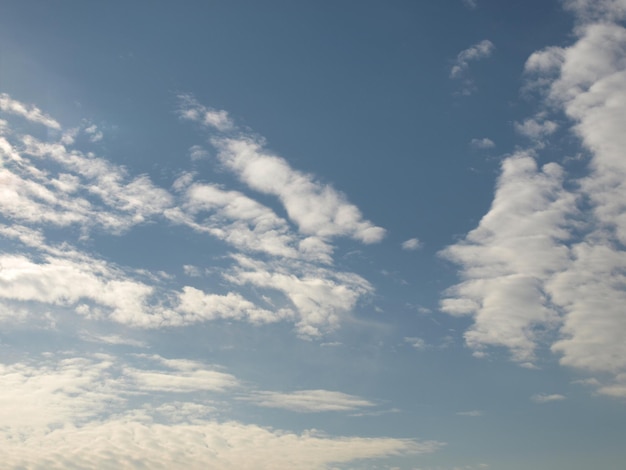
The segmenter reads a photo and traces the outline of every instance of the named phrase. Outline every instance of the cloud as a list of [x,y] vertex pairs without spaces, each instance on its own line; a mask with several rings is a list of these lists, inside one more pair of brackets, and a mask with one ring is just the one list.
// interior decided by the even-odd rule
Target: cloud
[[[278,197],[291,220],[297,224],[301,233],[318,237],[322,239],[337,236],[348,236],[365,243],[374,243],[379,241],[385,236],[385,230],[363,219],[361,212],[357,207],[347,201],[345,196],[327,184],[320,183],[311,175],[293,169],[285,159],[272,153],[265,149],[263,140],[248,132],[237,129],[224,111],[211,110],[201,105],[191,95],[180,95],[179,116],[222,132],[211,139],[212,146],[216,146],[218,159],[222,164],[253,190]],[[224,131],[237,131],[239,135],[233,137]],[[213,117],[207,120],[207,112]]]
[[124,368],[123,373],[126,383],[131,383],[133,388],[137,391],[180,393],[187,393],[205,391],[222,392],[239,386],[239,382],[233,375],[216,370],[207,369],[204,365],[196,361],[186,360],[170,360],[157,356],[150,357],[165,366],[168,370],[149,370],[130,367]]
[[566,399],[565,395],[557,394],[547,394],[542,393],[538,394],[531,395],[531,400],[536,403],[541,404],[557,401],[561,401]]
[[[345,463],[360,459],[377,459],[392,456],[433,452],[442,447],[441,442],[379,437],[329,436],[313,430],[300,433],[232,421],[219,421],[210,399],[203,401],[203,395],[195,395],[193,402],[182,399],[180,394],[195,391],[219,393],[239,384],[232,376],[206,367],[195,361],[167,359],[159,356],[136,356],[138,363],[131,365],[117,357],[106,355],[80,357],[48,355],[36,359],[0,365],[0,381],[7,386],[0,388],[0,445],[3,450],[3,465],[9,468],[137,468],[137,462],[154,469],[185,468],[255,469],[260,468],[321,470],[334,463]],[[147,362],[160,367],[146,370]]]
[[418,238],[412,238],[405,241],[401,244],[402,248],[403,249],[409,251],[415,251],[421,248],[422,244]]
[[581,21],[587,22],[596,21],[617,21],[626,17],[626,1],[622,0],[564,0],[563,3],[565,8],[575,13]]
[[501,345],[510,349],[515,360],[522,362],[532,362],[538,333],[544,328],[557,326],[558,316],[543,294],[543,283],[555,272],[567,266],[569,262],[569,251],[562,243],[570,237],[565,227],[568,218],[576,213],[575,197],[562,188],[563,170],[552,162],[539,169],[531,155],[521,153],[504,160],[493,203],[489,211],[482,219],[478,227],[468,234],[465,240],[441,251],[442,256],[463,266],[462,276],[463,282],[449,289],[441,305],[442,311],[455,315],[472,315],[475,323],[464,335],[469,346],[478,349],[485,345]]
[[237,264],[230,272],[224,273],[225,280],[237,285],[251,285],[257,288],[270,289],[282,293],[288,301],[284,307],[295,311],[297,320],[296,328],[300,336],[304,338],[318,337],[337,328],[342,318],[351,312],[359,298],[373,291],[371,284],[356,274],[338,272],[304,263],[280,261],[266,262],[235,254],[234,259]]
[[460,416],[473,417],[478,417],[483,415],[484,414],[483,411],[479,410],[471,410],[469,411],[465,411],[457,412],[456,414]]
[[423,350],[427,348],[428,346],[425,340],[421,338],[415,337],[405,337],[404,340],[407,344],[408,343],[414,348],[418,350]]
[[467,8],[472,10],[477,8],[477,0],[462,0],[462,2]]
[[495,49],[494,44],[488,40],[483,40],[462,51],[458,54],[453,66],[452,67],[450,73],[450,78],[455,79],[461,78],[465,74],[469,67],[469,63],[473,61],[480,60],[490,57]]
[[178,114],[181,119],[191,120],[199,123],[207,127],[215,129],[222,132],[232,130],[234,125],[227,112],[223,110],[217,110],[203,106],[190,94],[178,94],[179,101]]
[[86,234],[92,227],[99,227],[114,233],[119,233],[159,215],[172,204],[171,194],[155,186],[146,175],[129,179],[125,170],[89,153],[85,154],[76,150],[68,150],[63,144],[43,142],[30,135],[15,135],[12,142],[0,136],[0,158],[4,161],[0,173],[0,179],[3,183],[0,189],[0,213],[6,217],[23,223],[40,225],[77,226]]
[[98,334],[91,333],[88,331],[83,331],[80,333],[80,337],[83,341],[92,342],[110,345],[126,345],[140,348],[144,348],[148,347],[148,344],[142,341],[136,340],[132,338],[114,334],[110,335]]
[[207,294],[200,290],[186,285],[179,297],[180,302],[176,310],[185,314],[184,321],[191,323],[198,321],[214,320],[218,318],[239,320],[246,319],[253,324],[270,323],[292,318],[294,313],[289,309],[268,310],[260,308],[239,294],[230,291],[227,295]]
[[38,108],[32,105],[28,105],[13,99],[7,93],[0,93],[0,111],[17,115],[22,117],[34,123],[41,124],[52,129],[59,130],[61,129],[61,125],[57,121],[45,114]]
[[478,139],[479,138],[475,138],[470,141],[470,146],[475,149],[490,149],[495,148],[495,144],[492,140],[488,138],[484,138]]
[[[454,315],[471,315],[475,322],[465,334],[466,343],[478,351],[488,345],[506,346],[521,364],[533,363],[534,351],[539,344],[550,347],[563,365],[588,371],[609,373],[608,383],[597,384],[598,392],[613,396],[624,396],[623,378],[626,371],[626,321],[622,307],[626,302],[626,254],[623,249],[626,238],[626,162],[623,157],[626,136],[626,28],[609,20],[620,14],[624,2],[598,2],[597,10],[590,1],[566,2],[582,16],[572,45],[560,48],[548,48],[531,55],[526,64],[526,75],[542,98],[544,109],[517,127],[529,137],[548,139],[556,127],[547,112],[563,112],[589,158],[588,169],[581,175],[568,175],[554,162],[538,168],[534,151],[520,152],[504,160],[491,209],[466,239],[444,250],[442,255],[461,265],[462,282],[447,291],[441,310]],[[584,23],[601,10],[605,13],[601,23]]]
[[201,160],[206,158],[210,155],[209,154],[204,148],[198,145],[195,145],[189,148],[189,154],[191,159],[195,161],[197,160]]
[[[301,249],[301,242],[290,229],[288,222],[277,216],[274,211],[238,191],[227,191],[216,185],[189,182],[184,190],[184,202],[179,208],[167,211],[164,214],[172,221],[185,224],[197,231],[208,233],[223,240],[242,251],[264,252],[271,255],[292,258],[304,257],[330,263],[331,247],[321,242],[310,249]],[[181,192],[184,183],[179,183],[178,188]]]
[[[25,249],[2,258],[4,268],[0,275],[0,297],[6,300],[15,320],[23,317],[21,306],[31,301],[54,307],[52,313],[72,311],[88,320],[109,320],[133,327],[158,328],[225,319],[261,324],[279,321],[295,321],[299,335],[308,338],[321,335],[338,327],[341,319],[348,315],[359,299],[374,289],[358,275],[334,271],[332,237],[349,236],[365,243],[379,241],[385,231],[363,219],[359,210],[331,187],[291,168],[287,161],[264,151],[260,140],[236,129],[227,114],[201,106],[190,96],[181,97],[180,115],[221,133],[215,139],[222,164],[230,167],[255,190],[277,195],[284,203],[289,220],[279,217],[274,210],[242,192],[225,189],[213,183],[197,181],[194,173],[183,173],[173,184],[172,193],[155,185],[146,174],[133,178],[127,170],[93,154],[72,147],[81,131],[78,127],[62,132],[60,142],[44,142],[30,135],[8,132],[0,136],[0,157],[4,163],[0,171],[0,214],[12,221],[12,225],[0,225],[0,235],[19,241]],[[235,250],[232,267],[224,269],[223,278],[234,288],[222,293],[206,292],[191,286],[173,287],[166,273],[157,280],[152,274],[118,266],[81,251],[68,241],[60,248],[47,244],[46,233],[52,227],[77,227],[83,242],[95,228],[118,236],[136,225],[156,221],[173,223],[222,240]],[[236,291],[245,285],[266,290],[269,298],[277,293],[286,296],[282,305],[266,310]],[[85,135],[93,137],[99,132],[98,127],[84,120]],[[258,267],[256,274],[243,269],[242,265]],[[199,274],[198,269],[183,268],[188,275]],[[15,109],[29,109],[14,101],[10,101]],[[269,181],[281,181],[282,188],[275,188]],[[271,260],[256,259],[259,255],[270,256]],[[203,150],[196,146],[191,152]]]
[[305,413],[336,411],[350,411],[362,408],[375,406],[375,404],[369,401],[359,397],[335,391],[321,390],[303,390],[294,392],[285,393],[262,391],[252,393],[242,399],[253,403],[258,406],[272,408],[283,409],[296,412]]
[[517,122],[514,123],[514,127],[516,132],[530,139],[539,141],[544,138],[554,133],[558,129],[558,125],[554,121],[543,119],[539,116],[536,118],[528,118],[521,123]]
[[83,130],[83,131],[89,135],[89,140],[93,143],[100,142],[103,138],[103,133],[98,128],[95,124],[91,124]]
[[262,193],[277,196],[284,206],[289,218],[295,222],[303,234],[325,238],[337,236],[349,236],[364,243],[377,243],[385,236],[385,230],[363,219],[360,210],[355,206],[347,202],[345,196],[329,186],[315,181],[313,177],[295,170],[283,159],[264,150],[260,141],[249,136],[242,138],[219,138],[212,140],[218,151],[218,158],[223,165],[232,171],[251,188]]

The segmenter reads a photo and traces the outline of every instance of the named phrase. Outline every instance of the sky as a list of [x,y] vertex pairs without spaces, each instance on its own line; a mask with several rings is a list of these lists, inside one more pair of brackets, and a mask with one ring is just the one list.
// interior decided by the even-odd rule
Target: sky
[[621,469],[626,458],[626,0],[587,0],[263,1],[151,1],[5,0],[0,3],[0,460],[10,469],[177,469],[432,470]]

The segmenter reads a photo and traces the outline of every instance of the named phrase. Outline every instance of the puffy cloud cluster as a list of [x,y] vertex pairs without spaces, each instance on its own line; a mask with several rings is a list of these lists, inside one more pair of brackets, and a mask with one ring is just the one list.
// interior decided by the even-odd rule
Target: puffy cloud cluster
[[[182,119],[194,121],[209,132],[220,164],[231,171],[254,192],[275,196],[286,212],[288,219],[244,192],[226,189],[214,183],[199,181],[196,174],[184,171],[169,190],[156,186],[147,175],[132,177],[128,170],[91,152],[78,149],[76,141],[100,142],[104,137],[98,126],[85,120],[79,127],[63,130],[59,123],[34,106],[26,105],[4,94],[0,96],[0,108],[9,118],[0,124],[0,214],[7,223],[0,225],[0,236],[14,241],[22,247],[1,256],[0,295],[11,313],[2,316],[4,321],[24,319],[23,305],[30,302],[76,312],[89,320],[107,319],[130,326],[148,328],[185,325],[220,319],[245,321],[256,324],[293,320],[300,336],[313,338],[339,326],[341,317],[349,314],[359,298],[373,289],[359,276],[333,268],[333,238],[343,235],[364,243],[378,242],[386,232],[363,218],[358,208],[348,202],[343,194],[292,168],[285,159],[264,151],[261,139],[237,128],[226,112],[205,107],[189,95],[181,95],[178,113]],[[208,292],[200,286],[177,286],[172,274],[151,274],[135,268],[120,266],[77,248],[95,232],[122,236],[138,224],[165,223],[186,226],[201,234],[223,240],[231,250],[232,268],[223,270],[222,279],[230,284],[223,292]],[[13,125],[12,119],[24,119],[29,126],[46,126],[56,132],[50,141],[43,141]],[[59,246],[47,241],[50,229],[66,229],[66,241]],[[202,158],[207,151],[196,145],[191,150],[192,159]],[[252,286],[260,293],[257,299],[247,297],[244,286]],[[70,233],[80,233],[78,244],[72,245]],[[195,266],[193,272],[199,282],[204,270]]]
[[[531,365],[537,345],[547,342],[563,364],[594,373],[608,373],[612,381],[597,384],[600,393],[615,396],[626,396],[625,378],[626,366],[626,290],[626,155],[626,38],[626,28],[609,20],[624,17],[624,1],[588,2],[584,0],[565,2],[578,16],[577,40],[572,46],[561,48],[551,47],[533,54],[526,63],[527,77],[546,99],[546,108],[564,112],[589,155],[588,174],[574,179],[553,162],[538,169],[532,154],[516,154],[504,160],[492,207],[479,224],[464,240],[444,250],[443,255],[461,265],[462,282],[449,290],[441,306],[443,311],[457,315],[471,315],[475,321],[465,335],[468,345],[479,351],[488,344],[508,347],[516,361]],[[545,138],[554,130],[550,120],[529,120],[518,126],[520,131],[532,137]]]

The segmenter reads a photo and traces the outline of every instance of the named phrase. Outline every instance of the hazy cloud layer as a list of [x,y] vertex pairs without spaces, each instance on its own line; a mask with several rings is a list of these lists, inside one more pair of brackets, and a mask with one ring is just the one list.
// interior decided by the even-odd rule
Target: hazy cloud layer
[[[102,354],[89,357],[53,357],[49,354],[36,359],[0,365],[0,379],[5,386],[0,390],[0,445],[3,450],[3,465],[9,468],[136,468],[140,464],[152,468],[212,468],[229,469],[282,468],[325,469],[329,464],[397,455],[433,452],[442,446],[439,442],[407,439],[330,436],[311,430],[299,434],[233,421],[220,420],[215,401],[228,389],[241,386],[239,381],[231,375],[194,361],[166,359],[160,356],[138,356],[130,363],[118,357]],[[370,405],[366,401],[336,392],[310,391],[313,400],[303,400],[317,407],[324,403],[339,403],[337,411]],[[188,392],[195,392],[193,401],[181,399]]]

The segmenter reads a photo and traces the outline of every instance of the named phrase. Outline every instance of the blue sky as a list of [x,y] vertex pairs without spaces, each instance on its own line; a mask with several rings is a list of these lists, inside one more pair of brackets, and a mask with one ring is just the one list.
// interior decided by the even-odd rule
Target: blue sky
[[626,137],[626,1],[584,0],[501,2],[496,0],[291,2],[66,2],[8,0],[0,7],[0,455],[7,468],[120,468],[505,470],[623,468],[626,427]]

